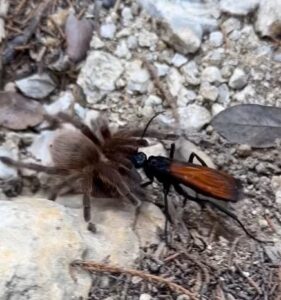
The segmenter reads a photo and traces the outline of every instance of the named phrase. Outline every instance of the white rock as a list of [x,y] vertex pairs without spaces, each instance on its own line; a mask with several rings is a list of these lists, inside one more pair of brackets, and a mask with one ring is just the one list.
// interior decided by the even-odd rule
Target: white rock
[[[274,24],[276,25],[279,24],[280,26],[281,14],[281,1],[279,0],[260,0],[260,4],[259,9],[257,15],[257,20],[255,26],[258,32],[260,32],[262,36],[269,36],[273,36],[272,33],[271,29]],[[279,32],[280,34],[280,30],[279,28]]]
[[199,72],[197,64],[193,61],[190,61],[181,68],[181,71],[185,77],[186,82],[192,85],[196,85],[195,86],[200,84]]
[[143,152],[148,156],[146,157],[153,156],[159,156],[157,155],[163,156],[167,156],[167,153],[162,143],[159,142],[150,146],[144,147],[143,148],[141,147],[139,151],[142,152]]
[[271,185],[273,190],[275,194],[275,200],[278,205],[281,205],[281,176],[273,176],[271,181]]
[[256,93],[254,88],[252,86],[248,85],[242,90],[234,95],[234,99],[235,99],[240,102],[248,101],[247,102],[248,104],[249,99],[252,99],[256,97]]
[[[194,144],[184,138],[180,138],[176,143],[176,147],[175,158],[179,159],[179,160],[188,162],[191,154],[194,153],[196,154],[206,163],[208,167],[212,168],[216,168],[216,167],[211,158],[203,151]],[[199,165],[201,165],[200,161],[196,158],[194,158],[193,163]]]
[[215,101],[217,99],[218,95],[218,88],[212,85],[207,82],[202,82],[202,83],[200,87],[200,95],[204,98],[208,100]]
[[116,50],[115,50],[114,54],[119,57],[122,58],[130,59],[132,55],[131,54],[128,48],[127,44],[125,40],[121,40],[117,46]]
[[222,48],[218,48],[210,51],[204,56],[203,60],[205,63],[205,61],[209,63],[207,64],[217,65],[215,66],[220,66],[222,63],[224,59],[225,55],[225,50]]
[[100,49],[103,48],[105,44],[104,43],[98,36],[94,35],[90,43],[90,48],[98,50],[96,49]]
[[167,76],[167,84],[169,89],[172,96],[176,97],[181,89],[182,89],[184,80],[182,76],[176,68],[171,68]]
[[152,298],[153,297],[149,294],[141,294],[140,298],[138,299],[141,300],[151,300]]
[[33,75],[16,81],[16,85],[20,90],[23,94],[29,97],[37,99],[41,99],[46,97],[51,93],[53,92],[56,87],[55,83],[54,82],[50,76],[46,73],[41,73],[43,74],[35,74]]
[[224,108],[225,107],[229,104],[230,100],[229,88],[228,88],[227,84],[223,84],[219,86],[218,91],[219,95],[218,96],[218,102],[222,104],[223,104]]
[[178,67],[180,67],[186,63],[188,62],[186,61],[188,61],[186,57],[178,53],[176,53],[172,59],[171,63],[175,66]]
[[141,47],[147,47],[151,49],[151,50],[155,49],[158,41],[158,37],[154,32],[146,31],[148,30],[143,30],[139,33],[138,38],[138,42]]
[[236,68],[233,73],[229,81],[229,86],[234,89],[242,89],[247,84],[248,78],[248,77],[244,71],[245,70],[239,69],[241,68]]
[[[18,177],[18,173],[17,169],[10,167],[0,161],[0,178],[4,180],[10,180],[17,179]],[[10,149],[4,146],[0,146],[0,156],[3,156],[18,160],[18,155],[16,155],[16,153],[13,154]],[[14,150],[13,152],[15,152]]]
[[114,56],[106,52],[100,51],[91,51],[88,56],[85,64],[82,68],[78,78],[78,83],[82,88],[86,96],[89,103],[97,103],[107,94],[115,89],[115,84],[121,75],[123,73],[124,69],[120,61]]
[[184,54],[196,52],[199,49],[203,32],[212,31],[218,26],[217,21],[213,16],[218,14],[218,9],[215,5],[207,3],[191,3],[188,1],[178,1],[148,0],[139,0],[138,2],[153,16],[159,19],[163,29],[160,31],[162,38],[179,52]]
[[71,91],[63,91],[65,92],[61,92],[58,99],[50,104],[45,104],[44,107],[46,111],[49,115],[54,115],[59,113],[60,112],[65,112],[69,111],[69,110],[75,101],[74,97]]
[[235,30],[240,30],[241,28],[241,23],[238,19],[234,18],[228,18],[222,25],[223,32],[226,34],[228,34]]
[[218,31],[216,31],[211,33],[210,32],[209,42],[210,40],[210,45],[213,47],[218,47],[222,46],[224,39],[222,32]]
[[162,77],[168,74],[170,67],[166,64],[155,63],[155,68],[156,66],[158,76],[161,77]]
[[162,211],[155,205],[151,203],[144,202],[140,208],[136,226],[136,232],[139,236],[141,247],[146,247],[149,245],[158,244],[161,242],[159,234],[159,231],[163,230],[165,223],[165,217]]
[[235,0],[237,1],[229,0],[221,0],[220,3],[220,7],[223,12],[228,13],[232,15],[243,16],[245,16],[252,12],[258,7],[260,0],[246,0],[248,1],[242,0]]
[[129,36],[127,40],[127,44],[129,49],[136,49],[138,46],[138,41],[136,36],[134,35],[130,36]]
[[177,98],[177,103],[179,107],[185,106],[191,102],[196,99],[196,93],[194,91],[186,89],[184,86],[180,91]]
[[198,130],[208,123],[209,123],[211,119],[211,115],[209,111],[205,108],[196,104],[192,104],[185,107],[180,107],[178,111],[179,111],[181,127],[186,130],[193,129],[198,129]]
[[113,23],[105,23],[107,24],[102,24],[100,28],[100,33],[101,37],[108,39],[113,39],[115,35],[116,31],[116,25]]
[[232,31],[229,35],[229,39],[233,41],[238,41],[241,37],[241,31],[239,30],[236,30]]
[[153,106],[151,107],[157,106],[162,104],[162,99],[160,97],[153,95],[149,95],[145,101],[145,103],[144,101],[145,106]]
[[134,91],[142,93],[146,93],[150,80],[150,76],[147,70],[143,68],[142,67],[142,63],[140,60],[136,60],[127,64],[126,69],[127,87],[130,92],[134,92]]
[[77,300],[81,298],[87,298],[92,281],[90,275],[75,268],[70,274],[70,264],[75,260],[84,258],[84,254],[87,249],[76,219],[72,215],[68,214],[66,209],[54,202],[43,199],[20,199],[13,201],[1,201],[0,212],[1,217],[0,232],[1,243],[0,248],[1,265],[0,266],[0,299],[38,299],[42,300],[57,299],[70,299]]
[[217,67],[213,66],[209,66],[211,67],[207,67],[202,71],[201,76],[201,81],[204,81],[212,83],[218,83],[222,80],[220,71]]
[[133,19],[133,17],[132,12],[130,7],[126,6],[127,7],[124,7],[121,13],[122,17],[122,21],[125,26],[127,26]]
[[221,104],[215,103],[212,105],[212,115],[213,117],[219,113],[224,110],[224,108]]

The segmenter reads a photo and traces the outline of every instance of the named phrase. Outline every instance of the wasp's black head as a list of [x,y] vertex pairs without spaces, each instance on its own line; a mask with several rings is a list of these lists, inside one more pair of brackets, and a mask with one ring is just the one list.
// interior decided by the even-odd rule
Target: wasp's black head
[[135,168],[142,168],[147,160],[147,158],[146,154],[142,152],[139,152],[133,156],[132,159],[131,158],[133,165],[134,163]]

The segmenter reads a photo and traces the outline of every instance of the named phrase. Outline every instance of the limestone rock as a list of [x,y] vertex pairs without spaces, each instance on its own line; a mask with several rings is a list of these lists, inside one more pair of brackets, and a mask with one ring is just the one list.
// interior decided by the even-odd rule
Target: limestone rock
[[185,78],[186,82],[192,85],[196,85],[195,86],[200,84],[199,71],[198,66],[194,61],[190,61],[181,68],[181,72],[182,72]]
[[103,51],[92,51],[88,56],[86,62],[81,71],[78,78],[78,84],[82,87],[85,94],[89,103],[97,103],[107,94],[115,89],[115,84],[121,75],[123,73],[124,69],[119,59],[108,53]]
[[135,61],[128,63],[126,69],[127,86],[128,90],[132,92],[136,91],[141,93],[145,93],[147,90],[150,80],[150,76],[147,70],[142,67],[142,62],[139,60],[135,60]]
[[[65,211],[67,210],[54,202],[43,199],[23,199],[12,201],[1,201],[0,212],[1,217],[0,232],[1,243],[0,248],[1,263],[0,268],[0,299],[18,299],[47,300],[56,299],[61,300],[87,298],[88,293],[91,285],[91,278],[87,273],[74,269],[72,274],[70,272],[70,265],[74,260],[83,258],[84,253],[87,249],[74,218]],[[76,278],[75,281],[72,275]]]
[[239,0],[235,1],[231,0],[221,0],[220,3],[220,8],[223,12],[228,13],[232,15],[243,16],[245,16],[249,14],[255,10],[258,7],[260,0],[246,0],[248,1],[243,0]]
[[242,69],[238,68],[236,68],[233,73],[229,81],[229,86],[234,89],[241,89],[246,86],[248,80],[248,76],[246,74]]

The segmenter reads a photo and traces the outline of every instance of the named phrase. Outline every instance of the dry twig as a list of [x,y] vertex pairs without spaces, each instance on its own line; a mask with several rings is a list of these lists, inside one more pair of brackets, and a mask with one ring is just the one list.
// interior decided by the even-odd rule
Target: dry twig
[[153,275],[151,274],[145,273],[142,271],[131,269],[125,269],[120,267],[107,265],[106,264],[98,263],[91,261],[76,261],[72,263],[72,266],[76,267],[74,266],[80,267],[90,272],[101,272],[118,273],[127,274],[129,275],[141,277],[141,278],[150,282],[154,282],[159,284],[163,284],[169,287],[172,291],[180,293],[188,296],[193,300],[198,300],[198,296],[186,289],[179,285],[174,283],[169,280],[162,277]]

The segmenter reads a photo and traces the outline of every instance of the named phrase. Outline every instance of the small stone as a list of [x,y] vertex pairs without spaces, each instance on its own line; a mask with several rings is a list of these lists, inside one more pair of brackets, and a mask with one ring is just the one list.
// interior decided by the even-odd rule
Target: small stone
[[146,30],[142,30],[139,34],[138,38],[138,42],[141,47],[147,47],[151,49],[151,50],[155,49],[158,41],[158,37],[154,32],[150,32]]
[[207,64],[217,65],[215,66],[220,66],[222,63],[224,59],[225,55],[225,50],[222,48],[218,48],[211,51],[209,51],[203,59],[205,61],[209,63]]
[[223,10],[221,11],[232,15],[241,16],[245,16],[249,14],[255,10],[258,7],[260,0],[246,0],[248,1],[242,0],[235,0],[237,1],[229,0],[221,0],[220,3],[220,9]]
[[186,89],[184,86],[180,91],[177,98],[177,103],[179,107],[185,106],[196,99],[196,93],[194,91]]
[[138,41],[135,35],[131,35],[133,36],[129,36],[127,42],[128,48],[134,50],[132,49],[136,49],[138,46]]
[[239,145],[237,149],[237,153],[239,156],[245,158],[243,157],[247,157],[251,155],[252,151],[252,150],[251,146],[246,144],[241,144],[243,145]]
[[178,300],[190,300],[191,298],[187,295],[180,295],[175,299]]
[[140,300],[152,300],[152,296],[149,294],[141,294],[141,295],[139,299]]
[[16,84],[13,82],[10,82],[6,83],[4,87],[4,91],[9,92],[16,92],[17,88],[16,90]]
[[204,81],[212,83],[218,83],[222,80],[220,71],[217,67],[212,66],[205,68],[202,72],[201,77],[201,81]]
[[155,63],[155,68],[156,66],[158,76],[161,77],[166,76],[168,74],[170,67],[166,64]]
[[277,62],[281,63],[281,51],[278,51],[274,53],[272,59]]
[[123,8],[122,13],[121,11],[123,25],[127,26],[127,25],[131,24],[130,23],[133,19],[133,17],[132,12],[130,7],[127,6]]
[[252,97],[252,99],[256,97],[256,93],[254,88],[252,86],[248,85],[244,88],[244,89],[234,95],[234,99],[238,101],[239,102],[243,102],[247,101],[248,102]]
[[229,86],[234,89],[241,89],[246,86],[248,80],[248,76],[246,74],[242,69],[238,68],[236,68],[233,73],[229,81]]
[[114,54],[119,57],[122,58],[130,59],[132,55],[131,54],[128,48],[125,40],[121,40],[117,46],[116,50],[115,50]]
[[60,94],[58,99],[50,104],[43,105],[46,111],[49,115],[55,115],[59,113],[60,112],[68,112],[71,108],[75,101],[73,94],[69,91],[65,91]]
[[102,0],[102,6],[107,9],[109,9],[113,7],[116,1],[117,0]]
[[197,64],[193,61],[190,61],[181,68],[181,71],[185,77],[187,83],[192,84],[190,85],[195,85],[195,86],[200,84],[199,72]]
[[176,53],[172,59],[171,63],[175,66],[178,67],[180,67],[186,63],[188,62],[186,61],[188,61],[186,57],[178,53]]
[[150,76],[147,70],[143,68],[142,67],[142,62],[138,60],[133,61],[129,63],[128,62],[126,70],[127,86],[128,90],[132,92],[137,91],[135,92],[145,93],[147,90],[150,80]]
[[218,114],[224,110],[224,108],[221,104],[215,103],[212,105],[212,115],[213,117]]
[[115,35],[116,31],[116,25],[113,23],[108,23],[106,24],[102,24],[100,28],[100,34],[103,38],[108,39],[113,39]]
[[228,34],[235,30],[240,30],[241,28],[241,23],[238,19],[234,18],[228,18],[222,25],[223,32],[226,34]]
[[[0,178],[4,180],[14,180],[18,178],[18,170],[5,164],[0,161]],[[13,149],[13,151],[11,151],[11,149],[6,146],[0,146],[0,156],[8,157],[14,159],[18,160],[18,153],[17,149]]]
[[191,104],[186,107],[180,107],[179,110],[180,119],[181,127],[186,130],[192,129],[196,129],[198,130],[208,123],[209,123],[211,119],[211,115],[209,111],[205,108],[196,104]]
[[219,47],[223,45],[224,38],[222,32],[218,31],[216,31],[211,33],[209,38],[210,44],[213,47]]
[[144,103],[145,103],[145,106],[153,106],[151,107],[157,106],[162,104],[162,99],[160,97],[153,95],[149,95],[147,99],[146,99]]
[[233,41],[238,41],[241,37],[241,31],[237,30],[232,31],[229,35],[229,39]]
[[218,88],[212,85],[207,82],[203,82],[200,87],[200,91],[199,91],[201,96],[205,99],[209,100],[214,101],[217,99],[218,95]]
[[222,104],[223,104],[224,108],[225,107],[229,104],[230,100],[230,96],[229,89],[227,84],[223,84],[219,86],[218,91],[219,95],[218,96],[218,102]]
[[233,67],[230,65],[226,65],[222,67],[221,72],[221,73],[224,78],[230,78],[231,74],[232,76],[233,71]]
[[46,97],[50,94],[55,90],[56,86],[50,75],[46,73],[43,73],[39,74],[39,73],[16,81],[16,85],[20,90],[23,94],[29,97],[37,99],[42,99]]
[[182,76],[176,68],[171,68],[167,76],[167,84],[169,89],[172,96],[176,97],[181,89],[182,89],[184,80]]
[[104,43],[99,37],[94,35],[90,43],[90,48],[95,49],[99,49],[103,48],[105,44]]

